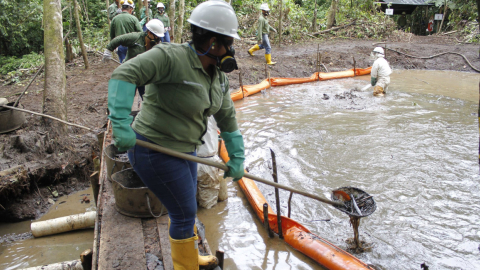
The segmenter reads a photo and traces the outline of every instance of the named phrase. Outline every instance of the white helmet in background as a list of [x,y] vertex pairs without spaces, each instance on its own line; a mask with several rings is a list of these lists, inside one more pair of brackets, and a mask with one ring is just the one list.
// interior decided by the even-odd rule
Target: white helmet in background
[[131,0],[122,0],[121,3],[122,7],[127,6],[134,8],[135,8],[135,5],[133,1]]
[[152,19],[146,24],[146,28],[156,36],[159,37],[164,37],[165,30],[164,27],[163,23],[158,19]]
[[377,47],[371,52],[370,57],[371,60],[375,60],[381,57],[384,57],[384,49],[381,47]]
[[267,3],[262,3],[264,4],[261,4],[260,8],[261,10],[270,11],[270,10]]
[[198,5],[192,12],[190,17],[187,21],[192,24],[198,27],[220,34],[238,39],[240,39],[237,32],[238,28],[238,23],[236,15],[231,5],[221,0],[209,0]]
[[165,7],[163,3],[158,3],[157,6],[157,8],[163,7],[164,9]]
[[384,49],[381,47],[377,47],[375,48],[374,48],[373,52],[378,53],[384,55]]

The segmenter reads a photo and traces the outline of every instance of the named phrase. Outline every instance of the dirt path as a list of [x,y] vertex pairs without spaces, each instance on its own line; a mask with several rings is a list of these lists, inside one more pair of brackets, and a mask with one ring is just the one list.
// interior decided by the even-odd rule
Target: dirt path
[[[69,136],[61,140],[49,137],[49,131],[43,128],[40,117],[33,115],[26,115],[27,120],[21,129],[5,134],[0,134],[0,171],[23,164],[25,170],[21,173],[9,174],[0,178],[0,221],[16,221],[36,218],[46,211],[56,197],[89,186],[89,177],[93,170],[92,159],[100,154],[96,134],[77,128],[69,127]],[[367,40],[352,40],[336,39],[325,41],[312,41],[307,43],[278,47],[274,46],[272,52],[273,59],[278,64],[267,68],[272,77],[308,77],[316,71],[316,56],[318,48],[322,55],[322,62],[329,71],[339,71],[353,68],[353,57],[358,68],[367,68],[373,63],[368,59],[375,41]],[[68,118],[71,122],[101,131],[107,120],[107,91],[108,81],[112,72],[117,65],[113,62],[103,63],[98,56],[89,55],[91,69],[84,70],[81,58],[75,59],[74,63],[67,64]],[[413,37],[407,42],[389,43],[386,47],[412,55],[427,56],[450,51],[463,54],[479,69],[478,45],[464,45],[446,44],[445,39],[433,37]],[[446,55],[426,60],[409,58],[387,50],[386,57],[394,69],[416,69],[449,70],[475,72],[459,55]],[[242,71],[243,85],[256,84],[265,78],[264,51],[258,51],[254,57],[248,55],[247,50],[252,46],[246,39],[235,44],[237,62]],[[21,101],[25,109],[41,113],[43,79],[43,73],[35,82]],[[9,101],[15,101],[31,78],[25,78],[21,85],[0,86],[0,97],[8,97]],[[239,86],[239,70],[229,74],[230,88],[236,90]],[[20,147],[15,142],[22,138],[25,147]]]

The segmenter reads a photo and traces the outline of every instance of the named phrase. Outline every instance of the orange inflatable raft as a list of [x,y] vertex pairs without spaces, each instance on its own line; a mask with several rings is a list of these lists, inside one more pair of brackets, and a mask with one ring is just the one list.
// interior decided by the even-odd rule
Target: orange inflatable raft
[[[337,270],[344,270],[363,269],[374,270],[371,267],[352,255],[319,236],[312,233],[305,227],[296,221],[285,216],[281,216],[282,234],[285,241],[290,245],[328,269]],[[270,83],[267,79],[256,85],[243,86],[243,88],[231,93],[232,100],[239,100],[273,86],[277,86],[302,83],[311,82],[319,80],[325,80],[351,77],[370,74],[371,68],[327,73],[316,73],[307,78],[270,78]],[[238,181],[241,188],[255,212],[260,220],[264,223],[263,205],[267,202],[265,198],[253,180],[247,178],[243,178]],[[268,222],[271,230],[278,234],[277,214],[268,205]],[[219,155],[225,163],[229,160],[228,154],[223,141],[219,145]]]

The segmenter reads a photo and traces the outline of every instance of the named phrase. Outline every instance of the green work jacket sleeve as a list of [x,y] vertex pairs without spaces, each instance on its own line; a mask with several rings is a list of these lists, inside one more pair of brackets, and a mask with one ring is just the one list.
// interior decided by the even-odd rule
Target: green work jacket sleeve
[[221,132],[232,132],[238,130],[233,103],[230,97],[228,80],[226,75],[216,67],[212,78],[205,71],[196,53],[186,44],[180,44],[162,43],[119,66],[112,74],[112,79],[122,80],[137,85],[146,85],[146,91],[140,112],[135,119],[132,127],[135,131],[158,144],[182,152],[194,152],[197,146],[202,144],[202,138],[207,129],[208,117],[214,115]]
[[115,38],[107,45],[107,49],[111,51],[116,50],[114,49],[121,45],[127,47],[128,47],[127,53],[125,61],[127,61],[146,51],[145,44],[145,36],[148,34],[145,32],[133,32],[126,34],[122,35]]

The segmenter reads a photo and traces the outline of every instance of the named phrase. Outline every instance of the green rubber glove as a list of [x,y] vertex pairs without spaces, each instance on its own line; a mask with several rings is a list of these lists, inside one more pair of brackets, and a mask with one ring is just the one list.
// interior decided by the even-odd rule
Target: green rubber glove
[[132,123],[133,117],[130,115],[135,95],[136,85],[123,81],[114,79],[110,79],[108,86],[108,108],[110,112],[109,119],[111,120],[114,140],[114,144],[120,152],[126,151],[131,148],[136,144],[136,136],[130,125]]
[[377,82],[377,78],[371,77],[371,85],[374,86],[375,86]]
[[224,175],[224,178],[228,177],[232,177],[234,181],[238,181],[243,177],[244,173],[244,163],[243,165],[245,159],[243,138],[239,130],[232,132],[222,132],[220,135],[223,139],[225,141],[225,145],[230,159],[226,164],[229,169]]

